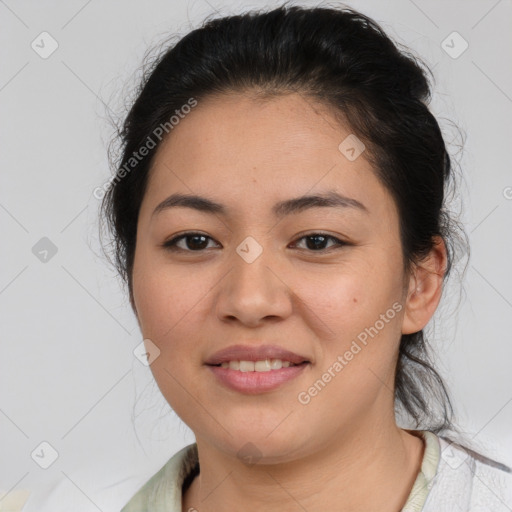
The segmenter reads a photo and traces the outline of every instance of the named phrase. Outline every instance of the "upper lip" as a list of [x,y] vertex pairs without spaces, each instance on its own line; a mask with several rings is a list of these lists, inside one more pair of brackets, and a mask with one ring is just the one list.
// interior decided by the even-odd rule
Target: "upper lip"
[[268,359],[279,359],[290,362],[295,364],[299,364],[303,362],[309,362],[307,358],[278,346],[274,345],[262,345],[258,346],[244,345],[232,345],[215,353],[206,360],[204,364],[211,365],[217,365],[225,362],[238,360],[251,361],[258,361]]

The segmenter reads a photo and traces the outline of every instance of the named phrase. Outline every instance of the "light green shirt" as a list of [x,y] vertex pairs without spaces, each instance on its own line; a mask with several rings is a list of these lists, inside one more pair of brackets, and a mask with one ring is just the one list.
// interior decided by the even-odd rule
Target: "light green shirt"
[[[421,467],[402,512],[467,512],[509,512],[512,508],[512,472],[508,467],[479,455],[429,431],[413,431],[425,441],[425,448]],[[193,443],[180,450],[134,495],[121,512],[182,512],[182,483],[197,469],[198,461],[197,445]]]

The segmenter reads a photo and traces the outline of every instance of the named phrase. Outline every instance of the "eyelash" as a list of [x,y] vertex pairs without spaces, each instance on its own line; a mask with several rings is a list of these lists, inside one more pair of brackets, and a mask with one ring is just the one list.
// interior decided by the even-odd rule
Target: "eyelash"
[[[162,246],[167,250],[176,252],[180,251],[184,252],[197,253],[204,252],[205,249],[196,250],[184,249],[176,246],[178,242],[183,239],[194,236],[202,236],[208,239],[213,240],[211,237],[197,232],[188,232],[171,239],[163,243]],[[314,232],[304,235],[296,240],[298,241],[315,236],[320,236],[334,241],[335,245],[325,249],[315,250],[306,250],[312,253],[325,253],[331,249],[339,249],[350,244],[331,235],[320,232]]]

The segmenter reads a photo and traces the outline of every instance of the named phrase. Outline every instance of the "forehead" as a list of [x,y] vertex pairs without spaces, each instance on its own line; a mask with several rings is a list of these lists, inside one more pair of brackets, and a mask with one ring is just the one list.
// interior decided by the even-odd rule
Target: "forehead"
[[191,113],[185,116],[163,142],[158,150],[153,164],[147,193],[156,201],[174,191],[211,195],[214,191],[221,197],[243,198],[249,205],[251,199],[266,197],[276,199],[280,196],[294,197],[321,190],[335,190],[344,195],[353,197],[362,203],[385,199],[386,192],[378,180],[364,153],[354,160],[349,160],[339,148],[340,144],[352,135],[350,129],[338,122],[325,106],[295,93],[264,99],[245,94],[226,94],[201,100]]
[[325,106],[297,94],[289,94],[263,99],[250,94],[239,93],[213,96],[200,100],[194,110],[179,123],[160,147],[157,156],[157,161],[165,160],[167,155],[172,155],[175,162],[185,159],[187,163],[204,164],[204,158],[208,159],[212,165],[222,165],[229,168],[239,163],[246,169],[248,162],[253,162],[253,167],[263,172],[263,165],[277,169],[285,162],[304,162],[305,166],[313,163],[332,162],[334,155],[338,160],[341,155],[338,149],[340,142],[350,134],[349,130],[336,121]]

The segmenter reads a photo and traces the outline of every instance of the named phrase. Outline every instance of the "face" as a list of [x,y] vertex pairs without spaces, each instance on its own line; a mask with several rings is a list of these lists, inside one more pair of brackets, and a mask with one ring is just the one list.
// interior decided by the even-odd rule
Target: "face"
[[[403,318],[404,276],[397,209],[390,195],[377,178],[364,153],[355,159],[338,147],[352,132],[339,124],[323,106],[294,94],[262,101],[245,94],[232,94],[204,99],[173,130],[157,152],[139,215],[133,275],[133,300],[143,337],[150,340],[148,351],[159,355],[150,366],[164,397],[201,442],[234,456],[252,443],[268,463],[290,460],[330,447],[335,440],[393,415],[392,387]],[[271,346],[294,353],[307,362],[285,368],[252,373],[208,365],[217,352],[235,345],[256,349]],[[175,194],[199,196],[217,204],[175,202],[165,200]],[[290,200],[331,194],[331,202]],[[250,360],[251,350],[226,356],[232,360]]]

